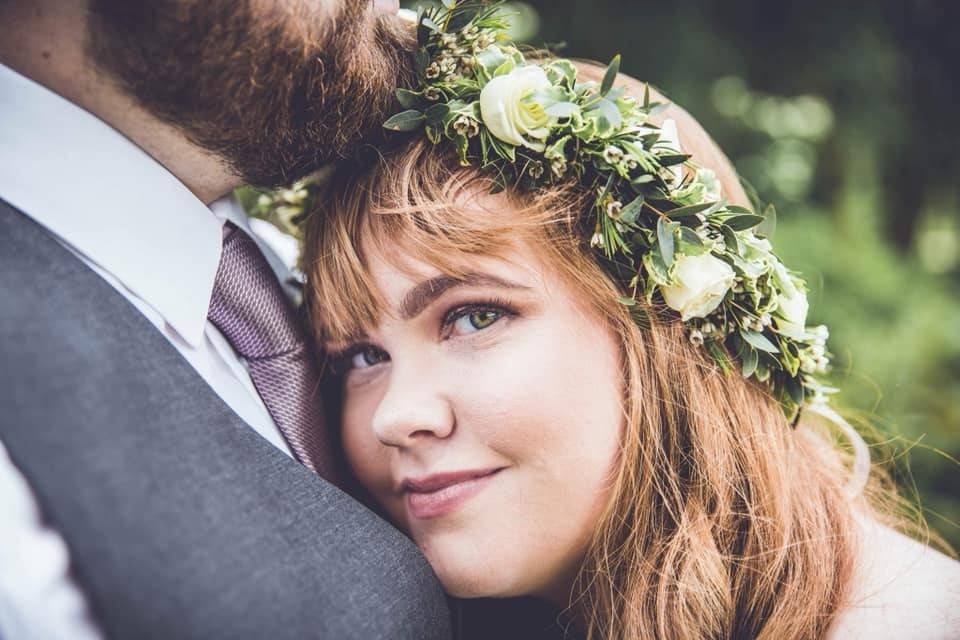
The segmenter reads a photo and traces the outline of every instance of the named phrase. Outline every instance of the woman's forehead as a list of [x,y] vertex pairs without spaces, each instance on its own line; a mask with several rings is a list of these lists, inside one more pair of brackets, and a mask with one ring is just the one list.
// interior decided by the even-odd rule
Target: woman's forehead
[[401,311],[404,296],[417,286],[426,283],[446,283],[453,281],[460,285],[487,288],[507,288],[532,290],[547,290],[549,282],[549,271],[541,256],[526,243],[521,241],[502,246],[496,253],[466,253],[446,254],[442,262],[432,260],[407,243],[400,243],[387,250],[382,247],[372,247],[367,255],[371,277],[380,295],[392,312]]

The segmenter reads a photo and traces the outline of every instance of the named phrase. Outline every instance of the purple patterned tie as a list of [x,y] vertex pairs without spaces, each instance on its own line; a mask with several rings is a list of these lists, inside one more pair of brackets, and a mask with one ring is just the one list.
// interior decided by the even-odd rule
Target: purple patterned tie
[[336,469],[327,440],[320,397],[318,368],[312,353],[306,344],[303,327],[264,256],[252,238],[229,222],[225,229],[222,255],[207,317],[222,333],[241,357],[245,359],[252,380],[271,416],[299,461],[329,481],[336,481]]

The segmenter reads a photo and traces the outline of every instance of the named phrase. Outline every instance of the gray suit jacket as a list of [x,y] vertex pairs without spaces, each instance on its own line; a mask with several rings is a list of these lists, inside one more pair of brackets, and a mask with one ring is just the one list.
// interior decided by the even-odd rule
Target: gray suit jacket
[[118,638],[364,638],[443,639],[451,634],[446,600],[428,564],[412,543],[365,508],[272,447],[241,421],[134,307],[30,219],[0,200],[0,438],[30,483],[44,513],[68,544],[76,575],[105,634]]

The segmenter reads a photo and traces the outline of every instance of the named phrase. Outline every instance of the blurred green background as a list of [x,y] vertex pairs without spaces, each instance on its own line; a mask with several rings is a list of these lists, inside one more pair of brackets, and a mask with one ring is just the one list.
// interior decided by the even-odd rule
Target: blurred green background
[[960,2],[883,0],[867,3],[814,0],[802,3],[780,3],[761,0],[662,2],[595,0],[543,0],[507,3],[515,18],[515,38],[536,46],[548,45],[562,55],[606,61],[622,52],[622,71],[654,85],[700,120],[764,199],[776,203],[779,215],[774,244],[787,263],[804,274],[811,286],[811,322],[830,325],[835,383],[843,389],[837,404],[856,410],[887,433],[904,455],[896,459],[909,495],[911,478],[930,525],[960,550],[960,465],[950,458],[960,458],[960,204],[960,40],[954,32],[960,21]]

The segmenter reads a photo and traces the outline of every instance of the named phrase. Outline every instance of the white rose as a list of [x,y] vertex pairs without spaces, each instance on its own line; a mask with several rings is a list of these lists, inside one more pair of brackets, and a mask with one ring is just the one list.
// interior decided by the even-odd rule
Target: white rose
[[733,269],[725,262],[709,253],[698,255],[678,257],[675,266],[673,286],[660,287],[666,304],[681,313],[683,322],[695,317],[704,317],[717,308],[732,285],[735,277]]
[[485,124],[494,136],[503,141],[516,146],[525,146],[541,152],[545,147],[543,143],[549,133],[549,125],[555,120],[547,115],[543,106],[537,102],[528,98],[538,90],[549,88],[551,84],[544,70],[538,66],[523,66],[515,69],[504,75],[495,77],[486,84],[480,95],[480,104],[481,116]]

